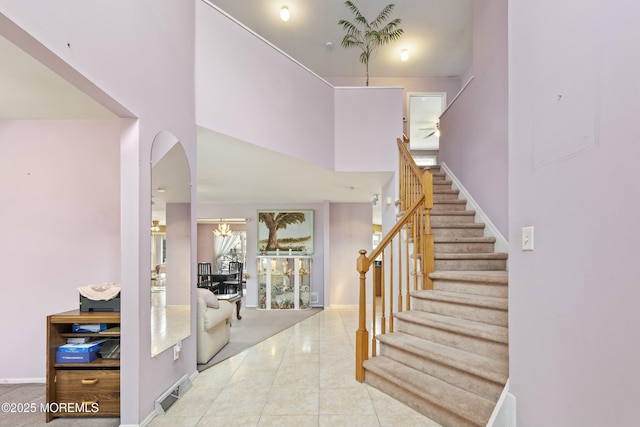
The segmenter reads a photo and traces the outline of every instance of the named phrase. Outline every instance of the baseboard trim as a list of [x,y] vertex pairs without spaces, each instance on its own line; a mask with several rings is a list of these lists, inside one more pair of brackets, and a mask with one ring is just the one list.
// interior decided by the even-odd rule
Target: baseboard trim
[[461,197],[467,200],[467,209],[476,211],[476,220],[485,224],[485,228],[484,233],[485,237],[496,237],[495,250],[497,252],[501,252],[508,253],[509,249],[509,243],[504,237],[479,205],[473,198],[469,192],[456,177],[444,162],[440,163],[441,170],[445,172],[447,176],[452,182],[452,188],[459,190]]
[[509,388],[509,379],[507,381],[490,418],[486,425],[488,427],[516,427],[516,412],[515,396],[510,393]]
[[46,378],[42,377],[43,378],[18,378],[0,379],[0,384],[46,384]]

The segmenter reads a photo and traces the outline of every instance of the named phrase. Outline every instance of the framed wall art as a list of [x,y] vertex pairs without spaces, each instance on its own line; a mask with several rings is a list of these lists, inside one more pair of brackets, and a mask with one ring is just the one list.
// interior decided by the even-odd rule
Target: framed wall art
[[259,210],[257,215],[258,219],[258,254],[278,254],[287,255],[289,252],[297,254],[313,254],[314,245],[313,232],[314,228],[313,219],[313,210],[307,210],[263,211]]

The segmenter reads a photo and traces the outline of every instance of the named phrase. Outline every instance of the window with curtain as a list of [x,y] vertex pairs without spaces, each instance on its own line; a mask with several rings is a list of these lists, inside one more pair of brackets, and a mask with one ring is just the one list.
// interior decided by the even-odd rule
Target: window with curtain
[[234,232],[233,236],[228,236],[222,237],[218,236],[214,236],[214,249],[216,256],[216,267],[218,272],[228,271],[228,263],[231,261],[239,261],[245,264],[245,244],[246,234],[243,232]]

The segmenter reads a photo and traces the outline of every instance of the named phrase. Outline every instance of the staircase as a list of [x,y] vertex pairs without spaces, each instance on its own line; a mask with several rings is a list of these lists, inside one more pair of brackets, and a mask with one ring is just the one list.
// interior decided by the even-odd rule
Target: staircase
[[375,335],[381,349],[377,355],[363,362],[366,382],[446,427],[485,426],[491,415],[508,378],[508,321],[506,253],[494,253],[495,238],[484,237],[484,224],[474,222],[475,212],[466,209],[466,201],[461,199],[439,167],[430,167],[433,177],[433,207],[431,211],[431,226],[434,242],[435,271],[429,275],[433,282],[433,290],[411,291],[411,310],[393,313],[395,326],[393,332]]

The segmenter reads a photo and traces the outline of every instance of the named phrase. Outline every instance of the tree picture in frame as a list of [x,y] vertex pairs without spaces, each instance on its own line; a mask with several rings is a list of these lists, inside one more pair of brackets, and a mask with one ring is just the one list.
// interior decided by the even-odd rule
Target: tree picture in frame
[[312,254],[314,249],[313,234],[313,210],[291,210],[289,211],[258,211],[258,252],[261,254],[272,254],[282,252],[284,256],[289,253],[304,254]]

